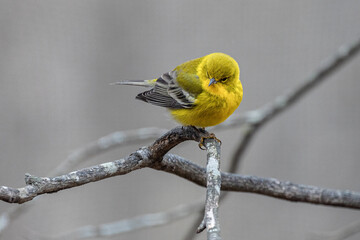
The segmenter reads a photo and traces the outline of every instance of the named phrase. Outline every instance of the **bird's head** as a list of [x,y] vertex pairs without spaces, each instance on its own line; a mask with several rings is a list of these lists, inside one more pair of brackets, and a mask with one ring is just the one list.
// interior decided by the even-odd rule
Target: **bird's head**
[[232,86],[235,81],[239,81],[239,76],[240,72],[239,67],[237,63],[233,58],[226,54],[222,53],[213,53],[206,56],[205,55],[203,71],[205,75],[205,78],[209,87],[211,86],[215,87],[216,84],[220,84],[224,86]]

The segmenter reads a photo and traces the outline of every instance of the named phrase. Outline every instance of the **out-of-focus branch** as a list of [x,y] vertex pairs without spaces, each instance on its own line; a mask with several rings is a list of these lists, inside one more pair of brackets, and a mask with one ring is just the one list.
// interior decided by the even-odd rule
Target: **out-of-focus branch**
[[196,202],[191,204],[181,205],[167,211],[155,213],[146,214],[139,216],[135,217],[114,222],[97,225],[89,225],[78,228],[68,232],[62,233],[56,236],[43,236],[38,233],[32,233],[36,236],[33,238],[39,239],[64,240],[62,239],[70,240],[87,239],[98,238],[113,237],[125,233],[141,229],[162,226],[181,219],[186,217],[192,214],[194,210],[196,210],[200,204],[200,202]]
[[303,96],[333,73],[350,60],[360,51],[360,38],[351,44],[341,46],[334,55],[325,60],[321,66],[312,73],[298,86],[281,95],[277,96],[274,101],[258,109],[247,112],[244,116],[240,117],[236,116],[230,117],[227,121],[219,125],[213,128],[228,128],[245,124],[246,123],[250,124],[256,127],[256,128],[262,125],[267,121],[272,119],[280,113],[287,109],[303,97]]
[[135,143],[139,143],[140,141],[151,140],[159,137],[169,131],[168,129],[157,128],[153,127],[149,127],[147,128],[143,128],[131,130],[123,131],[117,131],[102,137],[95,141],[83,147],[78,149],[73,152],[61,163],[52,171],[48,174],[51,176],[54,176],[62,174],[72,169],[83,161],[87,160],[96,155],[98,155],[115,148],[124,145]]
[[359,233],[360,231],[360,221],[356,221],[351,223],[350,224],[343,227],[334,231],[321,233],[312,233],[309,237],[308,239],[311,240],[342,240]]

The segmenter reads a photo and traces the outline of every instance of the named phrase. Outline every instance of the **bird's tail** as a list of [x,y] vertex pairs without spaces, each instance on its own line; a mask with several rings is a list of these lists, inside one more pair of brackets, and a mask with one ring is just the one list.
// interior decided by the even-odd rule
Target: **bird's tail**
[[118,82],[110,83],[110,85],[127,85],[138,86],[149,87],[153,87],[155,85],[156,79],[152,79],[154,80],[130,80],[122,81]]

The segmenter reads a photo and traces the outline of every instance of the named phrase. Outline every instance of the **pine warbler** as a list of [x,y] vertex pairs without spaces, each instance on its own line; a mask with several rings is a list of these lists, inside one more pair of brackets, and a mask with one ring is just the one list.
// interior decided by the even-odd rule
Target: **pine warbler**
[[243,89],[239,78],[240,72],[238,64],[233,58],[226,54],[222,53],[213,53],[202,57],[188,61],[178,66],[173,70],[162,75],[159,78],[150,80],[138,80],[118,82],[113,84],[151,87],[150,90],[140,93],[136,97],[137,99],[159,106],[168,108],[174,119],[183,125],[189,125],[203,128],[216,125],[227,119],[239,106],[243,96]]

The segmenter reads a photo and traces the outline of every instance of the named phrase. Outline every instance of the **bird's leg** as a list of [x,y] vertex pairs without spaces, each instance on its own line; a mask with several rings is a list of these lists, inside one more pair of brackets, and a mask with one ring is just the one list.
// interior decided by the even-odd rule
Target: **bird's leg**
[[199,145],[198,145],[200,149],[205,150],[206,150],[206,148],[204,144],[204,140],[210,138],[212,138],[216,140],[221,144],[221,140],[216,137],[214,133],[209,133],[204,129],[206,128],[198,128],[194,126],[191,127],[193,127],[200,133],[203,135],[207,135],[206,136],[202,136],[199,142]]

